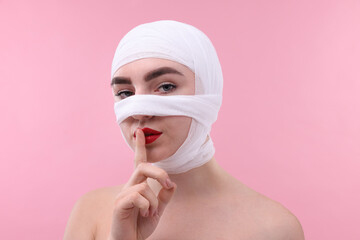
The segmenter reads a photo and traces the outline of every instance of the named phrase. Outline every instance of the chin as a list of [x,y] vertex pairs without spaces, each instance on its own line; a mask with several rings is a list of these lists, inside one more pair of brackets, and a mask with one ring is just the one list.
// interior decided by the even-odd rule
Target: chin
[[158,149],[147,149],[147,162],[153,163],[161,161],[171,156],[172,155],[166,154],[163,152],[159,151],[160,149],[156,148]]

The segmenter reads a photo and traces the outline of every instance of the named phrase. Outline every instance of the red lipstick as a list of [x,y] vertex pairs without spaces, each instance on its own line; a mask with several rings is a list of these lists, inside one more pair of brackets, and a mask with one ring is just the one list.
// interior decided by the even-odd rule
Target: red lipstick
[[[161,136],[162,132],[160,132],[150,128],[142,128],[141,130],[144,132],[145,136],[145,144],[149,144],[153,142],[159,137]],[[134,137],[136,138],[136,130],[134,133]]]

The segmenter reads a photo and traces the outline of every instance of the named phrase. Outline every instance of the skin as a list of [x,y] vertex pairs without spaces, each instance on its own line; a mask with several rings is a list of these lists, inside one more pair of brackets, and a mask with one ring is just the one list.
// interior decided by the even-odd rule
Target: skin
[[[126,77],[131,80],[131,84],[117,84],[113,86],[114,102],[119,101],[133,94],[151,94],[164,96],[177,95],[195,95],[195,74],[189,69],[182,65],[172,61],[161,59],[142,59],[125,65],[116,71],[113,77]],[[130,146],[135,150],[135,139],[133,135],[137,128],[148,127],[163,133],[156,141],[150,144],[146,145],[147,159],[148,162],[156,162],[171,156],[182,144],[186,139],[192,119],[184,116],[165,116],[167,117],[153,116],[135,115],[124,120],[120,125],[126,139]],[[164,66],[173,68],[183,75],[171,73],[162,75],[147,82],[144,81],[145,74]],[[115,95],[120,93],[120,97]]]
[[[134,150],[134,171],[127,183],[121,185],[94,190],[82,196],[75,205],[69,219],[64,238],[66,240],[74,239],[133,240],[148,239],[152,240],[171,239],[277,239],[286,239],[303,240],[304,236],[302,228],[296,217],[282,205],[251,189],[233,177],[218,165],[214,157],[202,166],[180,174],[168,174],[163,170],[148,163],[159,161],[173,154],[185,140],[191,123],[191,118],[180,116],[171,117],[145,116],[132,116],[124,121],[120,126],[128,143]],[[194,74],[190,69],[178,63],[162,59],[147,58],[135,61],[120,68],[114,75],[131,78],[131,84],[118,84],[113,86],[114,95],[121,91],[130,90],[121,96],[127,97],[132,94],[194,94]],[[147,82],[144,81],[145,75],[151,71],[164,66],[173,67],[184,75],[166,74]],[[139,127],[149,127],[164,133],[155,142],[146,145],[142,130],[137,131]],[[158,87],[169,82],[177,86],[173,91],[164,91],[172,88]],[[115,96],[114,101],[121,101],[121,97]],[[237,159],[229,159],[226,161],[237,161]],[[136,132],[136,138],[132,135]]]

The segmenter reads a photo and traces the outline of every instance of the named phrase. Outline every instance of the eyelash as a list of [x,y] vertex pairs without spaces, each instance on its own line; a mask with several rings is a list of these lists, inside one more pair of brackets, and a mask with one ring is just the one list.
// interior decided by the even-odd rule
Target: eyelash
[[[177,86],[173,84],[167,83],[160,85],[158,89],[159,89],[165,86],[171,86],[171,89],[167,91],[163,92],[163,94],[167,94],[175,90]],[[116,94],[114,95],[120,97],[121,97],[121,94],[126,93],[131,93],[130,97],[132,95],[133,95],[131,91],[125,90],[124,91],[120,91]],[[128,97],[130,96],[125,96]]]

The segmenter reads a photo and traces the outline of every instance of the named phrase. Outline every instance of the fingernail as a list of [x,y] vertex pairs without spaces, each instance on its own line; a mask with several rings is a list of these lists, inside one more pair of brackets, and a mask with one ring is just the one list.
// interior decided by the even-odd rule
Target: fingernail
[[173,186],[173,185],[170,179],[168,178],[166,179],[166,183],[168,187],[168,188],[172,188]]
[[140,128],[136,129],[136,131],[134,132],[134,136],[136,139],[136,135],[140,134],[140,132],[138,131],[142,130]]

